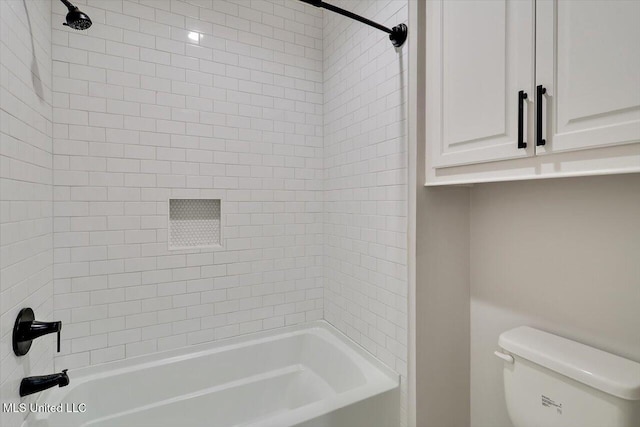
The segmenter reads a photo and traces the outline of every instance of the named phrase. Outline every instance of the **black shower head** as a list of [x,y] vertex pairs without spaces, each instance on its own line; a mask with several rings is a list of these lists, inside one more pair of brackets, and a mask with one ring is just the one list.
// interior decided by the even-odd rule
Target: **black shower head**
[[66,23],[62,24],[77,30],[84,30],[89,28],[92,24],[92,22],[88,15],[87,15],[81,11],[67,0],[61,0],[67,7],[69,11],[66,17]]

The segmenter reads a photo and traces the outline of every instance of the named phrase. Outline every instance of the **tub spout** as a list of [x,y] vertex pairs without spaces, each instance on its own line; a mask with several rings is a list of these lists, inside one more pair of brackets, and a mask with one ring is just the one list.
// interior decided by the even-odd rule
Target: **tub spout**
[[55,386],[63,387],[69,384],[69,378],[67,374],[67,369],[65,369],[60,373],[48,375],[27,377],[22,379],[19,392],[21,397],[42,391]]

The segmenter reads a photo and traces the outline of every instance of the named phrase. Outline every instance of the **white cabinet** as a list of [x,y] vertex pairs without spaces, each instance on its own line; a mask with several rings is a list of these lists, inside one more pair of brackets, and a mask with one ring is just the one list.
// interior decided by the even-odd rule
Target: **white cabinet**
[[536,81],[547,89],[543,99],[542,137],[547,143],[537,149],[537,153],[557,152],[628,143],[640,140],[640,1],[585,1],[565,0],[561,1],[539,0],[537,6]]
[[[427,37],[426,87],[427,139],[434,142],[432,153],[434,165],[440,167],[531,156],[534,151],[533,145],[527,143],[527,148],[518,148],[517,140],[518,126],[518,91],[530,94],[534,86],[534,1],[456,0],[456,1],[427,1],[427,27],[431,37]],[[525,140],[533,138],[533,128],[524,130]],[[531,108],[524,108],[524,114],[528,113]]]
[[425,121],[427,184],[464,183],[640,171],[640,1],[608,0],[431,0],[426,3]]

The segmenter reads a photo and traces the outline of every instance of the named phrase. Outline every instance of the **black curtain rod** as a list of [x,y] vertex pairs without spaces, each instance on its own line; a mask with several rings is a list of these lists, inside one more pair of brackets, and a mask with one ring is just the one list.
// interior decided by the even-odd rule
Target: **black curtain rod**
[[382,25],[356,14],[325,2],[321,0],[299,0],[305,3],[312,5],[316,7],[323,8],[355,20],[385,32],[389,34],[389,38],[394,46],[395,47],[401,47],[406,40],[407,36],[407,26],[403,23],[400,24],[390,29]]

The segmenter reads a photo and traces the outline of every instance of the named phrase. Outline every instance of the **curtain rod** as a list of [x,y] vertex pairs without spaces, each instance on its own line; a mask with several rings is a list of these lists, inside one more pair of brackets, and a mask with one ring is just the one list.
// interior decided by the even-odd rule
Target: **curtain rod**
[[408,28],[404,23],[402,23],[390,29],[373,21],[341,8],[327,3],[321,0],[299,0],[305,3],[309,4],[313,6],[326,9],[355,20],[385,32],[389,34],[389,37],[394,47],[398,48],[402,46],[406,40]]

